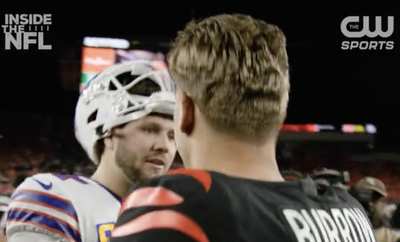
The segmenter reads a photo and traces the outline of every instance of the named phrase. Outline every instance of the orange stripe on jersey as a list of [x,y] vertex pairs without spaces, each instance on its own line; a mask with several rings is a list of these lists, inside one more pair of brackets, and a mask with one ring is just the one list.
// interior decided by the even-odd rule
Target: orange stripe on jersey
[[34,223],[38,223],[41,225],[38,227],[43,227],[63,236],[71,239],[75,241],[80,241],[80,232],[67,222],[61,219],[43,212],[27,209],[15,208],[11,208],[8,212],[7,218],[8,216],[7,222]]
[[30,192],[38,194],[47,196],[48,197],[53,198],[53,199],[61,201],[65,203],[72,204],[71,201],[68,200],[54,195],[49,193],[36,190],[28,189],[21,189],[16,191],[21,192]]
[[45,217],[64,225],[71,229],[74,233],[79,234],[79,231],[77,230],[68,223],[65,221],[54,216],[42,212],[29,209],[13,208],[9,210],[8,213],[15,212],[23,212],[23,213],[39,215],[43,217]]
[[204,187],[206,191],[207,192],[208,192],[211,186],[212,181],[211,176],[208,172],[204,170],[190,169],[180,168],[182,169],[177,169],[170,171],[167,173],[168,175],[177,174],[181,174],[191,176],[195,179],[199,181]]
[[73,205],[70,201],[60,197],[44,192],[35,190],[27,189],[22,189],[15,191],[11,198],[10,207],[16,202],[20,202],[34,204],[55,210],[68,216],[77,221],[77,215]]
[[197,223],[187,216],[178,212],[170,210],[161,210],[159,211],[153,211],[140,216],[114,229],[112,233],[112,237],[120,237],[141,232],[148,230],[155,229],[169,229],[178,231],[194,239],[199,242],[209,242],[208,238],[202,229]]
[[163,187],[146,187],[144,188],[140,188],[134,191],[127,197],[125,201],[121,207],[120,213],[127,209],[138,207],[147,206],[171,206],[179,204],[184,201],[183,197],[179,195],[174,192]]

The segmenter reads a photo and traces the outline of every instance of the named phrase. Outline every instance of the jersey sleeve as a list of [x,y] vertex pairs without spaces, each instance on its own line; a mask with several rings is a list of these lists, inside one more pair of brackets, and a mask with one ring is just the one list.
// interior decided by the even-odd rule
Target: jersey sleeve
[[207,231],[203,228],[206,222],[204,218],[209,218],[208,214],[212,213],[211,206],[207,201],[212,179],[210,173],[200,170],[178,169],[167,175],[151,180],[149,182],[138,187],[127,197],[121,208],[120,214],[111,236],[110,242],[128,242],[132,241],[141,242],[157,242],[161,241],[182,242],[209,242]]
[[80,235],[78,227],[78,217],[74,207],[63,187],[54,175],[50,174],[38,174],[25,180],[16,190],[12,196],[9,205],[9,210],[7,215],[6,232],[9,241],[13,241],[13,239],[29,234],[33,236],[38,236],[41,234],[54,239],[54,241],[67,241],[76,242],[80,241]]

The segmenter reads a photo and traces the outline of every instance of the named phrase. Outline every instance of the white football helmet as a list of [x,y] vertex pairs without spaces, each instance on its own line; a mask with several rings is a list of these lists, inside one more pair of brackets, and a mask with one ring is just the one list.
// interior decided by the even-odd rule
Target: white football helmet
[[[166,69],[159,69],[155,62],[137,60],[126,62],[120,64],[111,66],[105,69],[88,82],[80,96],[76,107],[75,118],[75,131],[76,137],[92,161],[97,165],[100,159],[95,152],[95,148],[97,141],[111,135],[111,129],[118,126],[143,117],[151,113],[157,113],[173,115],[175,107],[175,100],[174,95],[175,87]],[[143,96],[130,93],[128,90],[143,80],[150,80],[160,87],[161,91],[154,93],[149,96]],[[131,77],[127,83],[121,83],[121,75]]]

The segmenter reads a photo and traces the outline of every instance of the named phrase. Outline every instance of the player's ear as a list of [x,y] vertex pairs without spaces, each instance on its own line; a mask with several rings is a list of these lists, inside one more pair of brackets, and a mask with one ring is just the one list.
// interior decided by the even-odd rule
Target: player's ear
[[194,116],[195,108],[193,100],[186,92],[179,90],[177,90],[177,95],[179,96],[176,101],[181,103],[177,104],[180,106],[180,117],[176,117],[181,119],[177,121],[180,123],[179,124],[179,128],[181,132],[187,135],[189,135],[193,132],[194,126]]
[[282,105],[281,109],[282,115],[281,113],[282,118],[282,122],[286,120],[287,114],[287,110],[289,99],[289,92],[286,92],[281,104]]

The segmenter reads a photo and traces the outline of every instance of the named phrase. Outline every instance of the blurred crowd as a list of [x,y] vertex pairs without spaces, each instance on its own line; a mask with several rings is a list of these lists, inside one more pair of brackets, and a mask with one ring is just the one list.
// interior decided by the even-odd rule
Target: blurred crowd
[[0,193],[12,193],[13,189],[12,182],[20,175],[25,175],[29,176],[41,172],[49,172],[70,174],[73,173],[85,175],[91,175],[95,168],[76,141],[74,135],[73,124],[68,117],[56,117],[49,115],[37,113],[19,112],[11,112],[3,111],[4,116],[0,120]]

